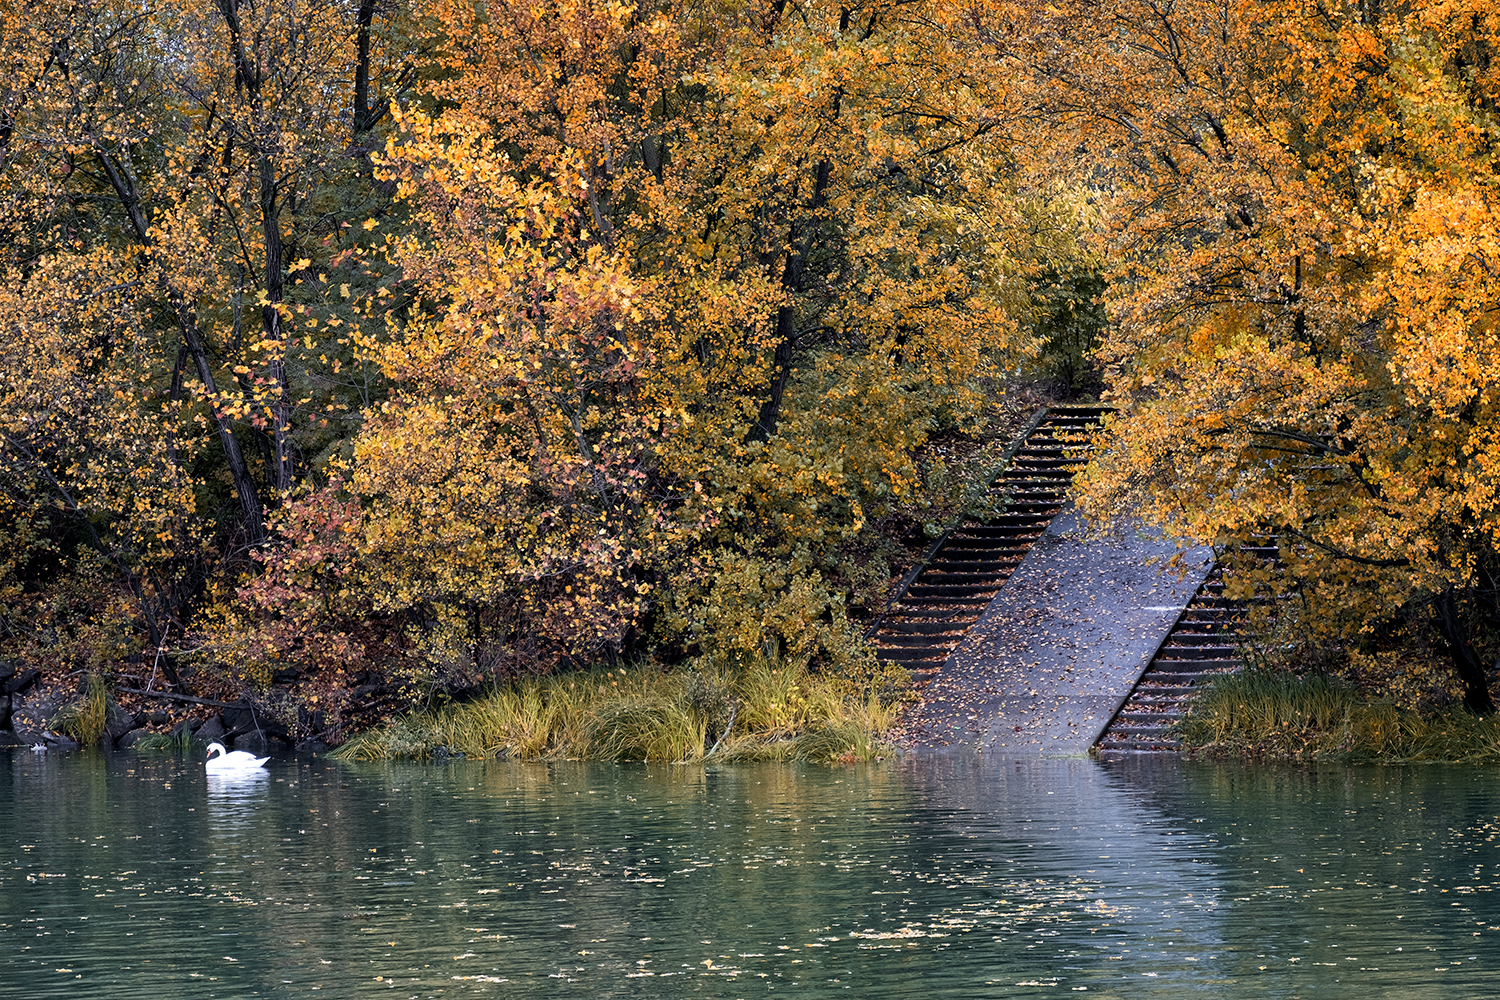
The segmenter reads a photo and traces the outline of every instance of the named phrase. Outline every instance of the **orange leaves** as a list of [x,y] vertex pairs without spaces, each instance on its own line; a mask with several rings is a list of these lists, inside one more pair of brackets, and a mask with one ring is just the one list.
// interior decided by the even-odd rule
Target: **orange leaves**
[[519,647],[538,657],[561,651],[591,656],[603,646],[616,648],[643,613],[650,574],[693,529],[691,508],[673,499],[674,489],[650,482],[648,457],[672,426],[639,388],[650,365],[648,286],[637,279],[622,251],[604,246],[589,228],[591,184],[588,162],[575,155],[558,156],[527,180],[472,115],[411,116],[385,161],[417,223],[392,245],[392,255],[432,319],[415,320],[388,343],[369,345],[370,355],[393,381],[393,397],[370,419],[355,443],[349,490],[363,500],[360,527],[361,584],[376,610],[389,615],[422,606],[434,617],[421,642],[435,668],[462,646],[485,643],[486,621],[510,615]]
[[[366,549],[403,575],[380,569],[382,601],[450,604],[461,593],[509,609],[573,649],[615,640],[654,607],[660,624],[709,650],[722,642],[686,605],[742,571],[776,578],[722,635],[727,648],[757,648],[778,635],[848,652],[847,643],[801,616],[834,613],[846,585],[827,576],[871,513],[913,500],[909,454],[940,413],[959,420],[978,404],[973,381],[1004,350],[1028,347],[1012,316],[1025,309],[1026,236],[1015,236],[1020,220],[975,92],[988,77],[952,51],[946,9],[884,4],[857,13],[822,4],[737,10],[574,0],[485,12],[440,0],[425,9],[446,24],[445,75],[426,89],[442,103],[405,108],[380,163],[414,221],[388,244],[420,309],[388,342],[366,347],[395,390],[356,441],[349,488],[365,500]],[[688,603],[666,608],[645,596],[667,589]]]
[[1492,274],[1493,262],[1500,259],[1500,243],[1495,236],[1499,222],[1488,203],[1494,195],[1487,185],[1470,182],[1443,187],[1426,186],[1417,193],[1411,210],[1395,219],[1378,243],[1378,251],[1389,264],[1365,293],[1370,308],[1389,309],[1392,341],[1391,376],[1402,387],[1413,405],[1429,406],[1451,417],[1469,406],[1478,387],[1488,387],[1500,379],[1500,353],[1493,316],[1500,289]]
[[[1434,0],[1400,8],[1332,8],[1311,19],[1298,4],[1180,4],[1158,17],[1124,6],[1113,25],[1129,43],[1082,61],[1077,76],[1050,85],[1074,99],[1096,142],[1127,150],[1114,177],[1118,211],[1104,220],[1117,264],[1113,308],[1119,323],[1103,349],[1117,397],[1129,407],[1116,423],[1113,446],[1088,471],[1084,501],[1099,513],[1139,507],[1169,527],[1198,539],[1225,542],[1268,528],[1283,530],[1283,553],[1319,627],[1352,632],[1408,603],[1419,618],[1427,601],[1481,587],[1500,557],[1494,543],[1500,523],[1489,457],[1500,443],[1500,370],[1495,337],[1497,230],[1489,72],[1468,69],[1489,64],[1497,12],[1491,3],[1450,4]],[[1202,30],[1222,16],[1216,37]]]

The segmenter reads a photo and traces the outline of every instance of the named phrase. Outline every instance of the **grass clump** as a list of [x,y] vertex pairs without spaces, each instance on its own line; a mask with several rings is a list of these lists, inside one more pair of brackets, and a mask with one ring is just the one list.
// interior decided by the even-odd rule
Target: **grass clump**
[[350,739],[332,754],[339,759],[363,760],[441,757],[669,761],[729,760],[787,760],[851,762],[873,760],[893,750],[884,740],[898,710],[889,692],[901,688],[884,670],[859,678],[822,676],[809,672],[804,664],[762,656],[744,665],[708,665],[700,669],[665,671],[654,668],[611,668],[519,680],[473,700],[412,714]]
[[185,727],[175,733],[150,733],[143,736],[132,745],[132,749],[138,751],[175,753],[193,750],[195,740],[191,731]]
[[1242,756],[1327,761],[1393,763],[1430,762],[1500,763],[1500,716],[1479,717],[1459,707],[1429,712],[1399,707],[1387,698],[1373,698],[1352,685],[1325,675],[1301,675],[1257,671],[1221,677],[1194,699],[1190,713],[1179,725],[1180,738],[1191,751],[1210,756]]
[[53,718],[51,726],[56,732],[67,735],[83,746],[93,746],[103,741],[109,719],[110,689],[103,677],[96,673],[90,673],[87,677],[85,690],[79,698],[68,705]]

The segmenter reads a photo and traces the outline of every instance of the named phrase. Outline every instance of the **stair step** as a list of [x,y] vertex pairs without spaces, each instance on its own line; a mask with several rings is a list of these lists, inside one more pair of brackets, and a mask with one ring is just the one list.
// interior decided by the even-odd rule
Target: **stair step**
[[891,635],[922,635],[933,636],[954,632],[958,638],[971,622],[966,621],[957,623],[941,621],[903,622],[887,622],[875,638],[880,641],[885,641]]
[[976,600],[982,596],[987,602],[998,589],[998,585],[978,586],[944,585],[927,585],[919,583],[912,585],[908,592],[908,599],[926,601],[934,598]]
[[1238,662],[1237,647],[1214,643],[1195,644],[1189,641],[1193,637],[1182,635],[1172,635],[1167,639],[1168,644],[1163,647],[1157,657],[1173,660],[1191,660],[1195,661],[1210,660],[1221,660]]
[[914,622],[953,623],[954,628],[965,628],[977,618],[964,609],[938,605],[926,606],[909,606],[904,603],[892,614],[891,621],[902,623]]
[[1203,672],[1216,669],[1226,671],[1238,669],[1242,662],[1237,658],[1198,658],[1176,657],[1171,659],[1165,658],[1158,658],[1150,665],[1149,672],[1155,674],[1178,674],[1188,672]]
[[1013,469],[996,479],[993,483],[1019,489],[1030,490],[1041,496],[1063,496],[1066,492],[1066,482],[1050,476],[1036,476],[1025,470]]
[[1009,575],[1011,567],[1001,566],[986,572],[951,572],[925,573],[918,579],[918,583],[926,586],[941,585],[970,585],[990,587],[998,587]]
[[951,614],[960,609],[974,608],[976,619],[979,612],[991,602],[992,596],[959,597],[934,595],[910,597],[903,600],[902,607],[908,607],[914,605],[918,608],[933,609],[944,609],[942,613]]
[[1042,532],[1038,530],[1028,535],[987,538],[979,537],[953,537],[944,547],[943,552],[955,555],[961,555],[971,560],[978,554],[1015,555],[1023,555]]
[[1211,671],[1191,672],[1183,671],[1170,674],[1175,684],[1195,683],[1225,675],[1228,671]]
[[967,524],[952,534],[943,551],[947,551],[948,546],[956,545],[972,547],[977,544],[992,548],[1002,548],[1009,547],[1021,550],[1028,548],[1032,541],[1045,531],[1048,519],[1021,524],[999,525]]
[[962,636],[950,636],[923,634],[891,635],[882,633],[875,638],[879,644],[878,649],[887,650],[903,649],[910,650],[925,650],[941,648],[953,648]]
[[1170,738],[1168,726],[1151,727],[1147,726],[1125,726],[1111,726],[1111,736],[1117,739],[1123,737],[1149,737]]
[[933,560],[929,565],[929,570],[937,570],[942,573],[968,573],[993,571],[1000,572],[1009,572],[1024,559],[1024,550],[1017,550],[999,550],[994,558],[980,560],[972,559]]
[[1164,739],[1147,744],[1134,744],[1124,741],[1102,740],[1096,745],[1096,749],[1101,752],[1128,753],[1158,753],[1177,752],[1182,749],[1181,743],[1175,740],[1168,740]]
[[990,488],[990,492],[1002,495],[1013,500],[1022,499],[1060,507],[1066,501],[1066,492],[1065,485],[1041,484],[1029,481],[1020,482],[997,480]]
[[878,660],[884,660],[888,663],[894,663],[907,664],[930,660],[937,666],[941,666],[948,657],[948,649],[876,649],[873,656]]
[[1169,724],[1182,718],[1182,714],[1176,711],[1164,712],[1146,712],[1142,711],[1128,712],[1122,711],[1116,718],[1128,723],[1148,723],[1159,722],[1163,724]]

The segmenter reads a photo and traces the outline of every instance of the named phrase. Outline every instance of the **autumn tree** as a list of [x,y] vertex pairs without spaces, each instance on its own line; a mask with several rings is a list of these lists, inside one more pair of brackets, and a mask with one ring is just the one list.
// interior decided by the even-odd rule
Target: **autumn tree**
[[495,634],[502,650],[539,636],[576,654],[606,655],[647,626],[692,652],[736,654],[770,647],[847,662],[859,653],[847,621],[851,581],[884,582],[882,567],[857,568],[843,552],[880,508],[912,500],[920,488],[910,453],[934,428],[972,415],[987,365],[1030,348],[1015,319],[1028,307],[1026,277],[1048,250],[1014,188],[992,95],[1001,82],[954,44],[958,14],[933,3],[755,4],[747,8],[571,2],[521,10],[435,2],[427,13],[448,27],[448,70],[425,89],[436,103],[408,114],[382,161],[418,225],[390,249],[436,320],[408,325],[373,353],[397,390],[361,434],[345,486],[366,511],[360,542],[382,567],[365,578],[386,603],[442,627],[460,661],[487,647],[481,620],[511,623]]
[[[411,43],[389,24],[401,11],[362,5],[190,4],[164,8],[107,2],[7,7],[0,42],[9,72],[0,103],[0,221],[8,293],[0,313],[10,354],[5,386],[7,436],[0,454],[10,523],[35,554],[13,563],[21,577],[93,551],[107,585],[120,587],[125,626],[157,647],[188,624],[217,565],[238,573],[245,549],[265,542],[265,511],[348,430],[337,425],[370,399],[370,387],[339,372],[354,354],[346,335],[353,300],[379,283],[354,251],[366,232],[350,225],[387,200],[370,173],[366,152],[393,94],[410,80]],[[21,590],[51,585],[45,574],[21,580]]]
[[[183,602],[203,545],[192,516],[194,483],[185,470],[198,444],[183,440],[153,401],[152,369],[163,361],[151,336],[142,334],[139,302],[128,282],[99,275],[102,253],[55,254],[26,273],[11,269],[0,304],[4,325],[0,343],[0,524],[6,532],[12,592],[4,606],[3,621],[14,650],[36,652],[35,645],[74,666],[91,669],[139,650],[142,637],[160,646]],[[39,579],[63,582],[38,613],[28,610],[24,595]],[[82,621],[46,609],[48,604],[79,604]]]
[[1288,576],[1281,582],[1302,596],[1306,630],[1369,646],[1382,622],[1429,623],[1444,640],[1470,709],[1490,711],[1485,660],[1497,651],[1497,510],[1493,482],[1500,414],[1496,407],[1494,169],[1497,9],[1493,3],[1190,3],[1062,3],[1021,15],[997,3],[976,32],[990,50],[1011,60],[1028,83],[1028,101],[1072,164],[1085,148],[1086,179],[1110,208],[1101,223],[1116,326],[1102,349],[1114,397],[1123,407],[1106,453],[1089,470],[1084,502],[1097,515],[1137,510],[1181,535],[1226,545],[1272,528],[1279,533]]

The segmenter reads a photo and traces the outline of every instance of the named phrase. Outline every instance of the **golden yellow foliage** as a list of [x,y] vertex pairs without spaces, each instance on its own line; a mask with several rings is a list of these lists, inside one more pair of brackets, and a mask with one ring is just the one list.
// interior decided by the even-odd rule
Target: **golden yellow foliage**
[[1024,277],[1046,252],[1006,175],[1006,155],[984,101],[996,84],[954,48],[953,13],[940,5],[882,3],[855,10],[828,4],[715,7],[567,1],[514,10],[438,2],[424,10],[447,27],[447,73],[426,87],[435,104],[406,110],[381,162],[415,224],[388,243],[417,307],[409,324],[366,348],[395,388],[357,438],[346,487],[361,503],[365,582],[385,610],[421,608],[439,657],[481,659],[480,649],[524,646],[532,629],[577,656],[621,648],[630,632],[648,627],[695,653],[774,650],[847,662],[861,655],[848,623],[846,547],[860,535],[872,510],[912,500],[919,483],[910,455],[939,421],[961,421],[979,405],[976,378],[1032,347],[1017,325],[1028,304]]
[[[1500,453],[1500,362],[1494,324],[1500,231],[1495,226],[1496,49],[1500,7],[1482,0],[1422,0],[1405,4],[1189,3],[1066,3],[1016,23],[1032,47],[1017,58],[1047,72],[1029,75],[1036,101],[1067,126],[1067,149],[1088,148],[1087,169],[1111,207],[1102,221],[1117,327],[1102,351],[1121,412],[1109,448],[1088,471],[1084,501],[1099,515],[1137,508],[1180,535],[1224,544],[1269,528],[1280,531],[1290,579],[1311,606],[1304,620],[1335,635],[1356,637],[1392,615],[1439,620],[1472,708],[1490,709],[1482,659],[1498,651],[1482,635],[1497,625],[1495,464]],[[1067,44],[1044,51],[1044,36]]]

